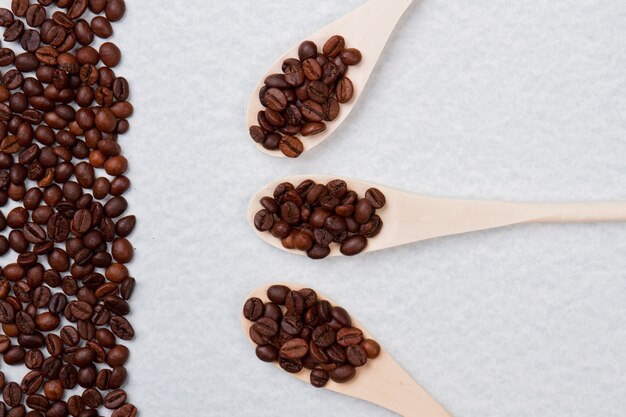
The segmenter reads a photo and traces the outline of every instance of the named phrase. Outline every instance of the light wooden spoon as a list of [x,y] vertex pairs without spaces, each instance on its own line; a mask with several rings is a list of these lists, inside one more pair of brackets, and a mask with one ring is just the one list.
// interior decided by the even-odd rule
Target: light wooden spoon
[[[329,380],[326,389],[370,402],[395,412],[405,417],[452,417],[431,396],[409,376],[396,361],[381,346],[381,354],[375,359],[370,359],[365,366],[357,368],[357,373],[354,379],[346,383],[340,384]],[[256,297],[268,302],[267,290],[274,283],[256,289],[247,298]],[[247,320],[242,313],[241,320],[244,333],[252,345],[257,346],[249,337],[249,330],[253,323]],[[299,373],[289,375],[309,384],[309,371],[304,369]],[[353,326],[362,330],[365,338],[374,339],[366,329],[351,315]],[[285,285],[295,291],[305,287],[291,283],[276,283]],[[316,290],[319,299],[327,300],[334,306],[338,304]],[[275,366],[280,369],[276,361]]]
[[[345,37],[347,46],[359,49],[362,53],[363,59],[359,65],[349,67],[347,75],[353,83],[355,91],[352,99],[347,103],[341,105],[340,114],[333,122],[326,122],[327,129],[322,133],[302,139],[305,152],[313,148],[329,137],[346,118],[352,110],[359,99],[372,72],[394,28],[405,11],[414,0],[370,0],[365,4],[349,14],[335,21],[304,39],[314,41],[320,50],[324,43],[333,35],[341,35]],[[258,125],[257,118],[258,112],[264,109],[259,100],[259,91],[264,85],[264,80],[269,74],[282,73],[281,67],[284,59],[298,57],[299,42],[289,50],[274,63],[262,77],[251,96],[249,101],[246,122],[248,127]],[[269,155],[277,157],[285,157],[279,150],[268,150],[251,140],[260,150]]]
[[[347,184],[349,189],[355,190],[362,198],[369,187],[376,187],[385,194],[387,201],[386,206],[377,211],[384,224],[379,235],[368,240],[368,245],[362,253],[384,249],[433,238],[518,224],[530,223],[609,222],[626,222],[626,202],[574,203],[547,204],[541,203],[521,203],[498,201],[469,200],[431,197],[407,192],[361,180],[342,178]],[[275,247],[299,255],[305,255],[303,251],[290,250],[283,247],[280,240],[275,238],[268,232],[259,232],[254,226],[254,215],[262,208],[259,202],[262,197],[273,195],[274,187],[283,182],[290,182],[296,186],[305,179],[311,179],[318,183],[325,184],[334,179],[339,178],[325,175],[307,175],[284,178],[266,185],[256,193],[249,203],[247,216],[250,226],[261,239]],[[332,244],[330,256],[341,255],[338,244]]]

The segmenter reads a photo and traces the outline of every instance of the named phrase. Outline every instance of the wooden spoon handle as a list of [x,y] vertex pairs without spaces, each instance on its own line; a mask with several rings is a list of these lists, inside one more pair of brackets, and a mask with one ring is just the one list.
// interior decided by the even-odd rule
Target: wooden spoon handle
[[550,204],[527,204],[521,206],[528,209],[529,213],[534,213],[535,217],[530,220],[532,222],[542,222],[546,223],[551,222],[557,223],[566,222],[626,222],[626,202],[618,202],[614,203],[572,203]]
[[331,30],[338,34],[343,34],[349,43],[364,52],[363,62],[369,69],[373,69],[381,54],[393,30],[404,13],[414,0],[371,0],[349,14],[329,25],[321,31]]
[[449,413],[428,394],[392,357],[383,349],[380,356],[358,370],[358,380],[347,384],[344,388],[344,393],[367,401],[395,412],[405,417],[451,417]]
[[552,204],[530,203],[517,203],[501,201],[461,200],[411,195],[405,200],[406,204],[396,210],[394,222],[398,225],[393,235],[394,243],[402,244],[427,239],[524,223],[605,222],[626,222],[626,202],[606,203],[562,203]]

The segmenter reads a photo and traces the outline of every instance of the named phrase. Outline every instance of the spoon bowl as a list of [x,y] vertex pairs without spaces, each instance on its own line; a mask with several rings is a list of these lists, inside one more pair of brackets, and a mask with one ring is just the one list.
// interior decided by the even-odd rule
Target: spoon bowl
[[[325,131],[313,136],[301,138],[305,152],[317,146],[329,137],[349,115],[358,101],[391,33],[401,17],[413,0],[371,0],[362,6],[345,16],[335,21],[314,33],[288,50],[269,68],[255,88],[249,100],[246,120],[247,128],[258,124],[257,119],[258,112],[265,109],[259,101],[259,93],[264,84],[265,78],[271,74],[282,73],[282,64],[285,59],[298,57],[298,48],[301,42],[305,40],[312,40],[320,48],[332,35],[341,35],[345,37],[347,46],[359,49],[363,56],[362,60],[358,65],[349,67],[347,75],[354,85],[354,95],[350,101],[341,105],[339,116],[331,122],[325,122],[327,127]],[[267,150],[260,144],[253,142],[262,152],[275,157],[286,157],[280,150]]]
[[[356,377],[349,382],[340,384],[330,380],[324,388],[339,393],[364,400],[388,409],[406,417],[452,417],[393,359],[382,345],[380,355],[375,359],[369,360],[365,366],[358,368]],[[267,289],[274,283],[255,289],[247,298],[256,297],[267,303]],[[249,337],[249,330],[253,323],[249,321],[241,314],[242,329],[252,346],[257,346]],[[302,371],[296,374],[287,374],[292,377],[309,384],[309,372]],[[368,331],[351,315],[353,326],[362,330],[364,337],[374,339]],[[341,305],[315,290],[319,299],[328,301],[333,305]],[[301,290],[303,286],[291,283],[277,283],[287,286],[293,290]],[[276,361],[273,365],[280,369]]]
[[[386,196],[387,204],[377,212],[383,222],[383,227],[377,236],[368,240],[367,246],[362,253],[380,250],[428,239],[518,224],[535,223],[626,222],[626,202],[584,203],[522,203],[501,201],[471,200],[434,197],[416,194],[365,181],[325,175],[301,175],[281,179],[268,184],[259,190],[249,202],[247,216],[251,229],[265,242],[279,249],[298,255],[306,255],[305,252],[283,248],[280,240],[275,238],[268,232],[260,232],[254,226],[254,216],[262,208],[259,202],[262,197],[272,195],[275,187],[282,182],[290,182],[296,186],[307,178],[325,184],[336,178],[345,179],[349,189],[356,191],[360,196],[364,196],[366,190],[372,187],[378,188]],[[332,244],[330,256],[340,256],[339,245]]]

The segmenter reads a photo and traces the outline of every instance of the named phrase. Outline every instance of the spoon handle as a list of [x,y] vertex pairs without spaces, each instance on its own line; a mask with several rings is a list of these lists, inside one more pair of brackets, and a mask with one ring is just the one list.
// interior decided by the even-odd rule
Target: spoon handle
[[[335,21],[321,31],[325,32],[342,34],[348,39],[350,43],[355,45],[361,50],[366,52],[363,57],[363,65],[371,72],[379,58],[393,30],[404,13],[414,0],[371,0],[349,14]],[[365,78],[369,77],[369,72]]]
[[556,223],[567,222],[626,222],[626,203],[623,202],[619,203],[571,203],[549,204],[529,204],[523,205],[528,208],[529,213],[535,213],[531,222],[540,222],[545,223],[552,222]]
[[518,203],[502,201],[490,201],[437,198],[415,195],[407,197],[407,205],[397,209],[395,223],[403,226],[394,231],[394,244],[402,244],[421,240],[518,224],[534,223],[626,222],[626,202],[605,203],[557,203],[553,204],[537,203]]
[[354,390],[348,394],[361,398],[397,413],[404,417],[451,417],[451,415],[426,392],[389,354],[383,351],[380,356],[367,365],[373,368],[370,375],[359,375],[359,380],[349,386]]

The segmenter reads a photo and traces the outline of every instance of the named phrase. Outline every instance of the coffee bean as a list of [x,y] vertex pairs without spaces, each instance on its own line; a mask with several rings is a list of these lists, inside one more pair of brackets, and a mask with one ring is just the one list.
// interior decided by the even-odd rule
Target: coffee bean
[[305,41],[299,46],[298,53],[300,61],[304,61],[310,58],[316,57],[318,52],[317,51],[317,47],[315,43],[311,41]]
[[297,158],[304,151],[304,147],[301,141],[295,137],[286,135],[280,140],[279,148],[284,155],[290,158]]
[[374,340],[370,339],[366,339],[361,342],[360,346],[363,348],[369,359],[374,359],[378,357],[380,355],[381,349],[380,345]]
[[303,367],[302,362],[298,359],[294,359],[280,358],[279,363],[280,367],[286,371],[290,373],[298,373],[301,371]]
[[365,198],[369,200],[373,208],[380,209],[384,207],[386,203],[386,199],[383,193],[379,190],[375,188],[369,188],[365,194]]
[[281,329],[285,332],[290,335],[295,336],[299,335],[302,330],[304,326],[302,319],[296,314],[287,314],[282,320],[281,323]]
[[324,324],[317,327],[314,331],[312,335],[312,339],[314,343],[318,346],[323,348],[331,346],[335,342],[336,334],[334,330],[328,325]]
[[300,359],[307,355],[308,351],[308,343],[303,339],[297,338],[288,341],[281,346],[280,351],[280,357],[292,360],[295,359]]
[[244,317],[249,320],[255,321],[262,317],[264,312],[264,305],[262,301],[258,298],[252,298],[247,300],[244,306],[244,311],[243,309]]
[[352,256],[356,255],[360,253],[364,250],[367,245],[367,239],[362,235],[355,235],[350,237],[343,241],[341,245],[340,250],[342,254],[348,256]]
[[285,109],[287,105],[287,99],[284,93],[280,89],[276,88],[269,88],[265,94],[264,98],[267,104],[267,107],[275,111],[279,112]]
[[310,384],[317,388],[321,388],[325,386],[327,383],[329,379],[329,373],[326,371],[322,369],[315,369],[311,372],[310,377]]
[[336,98],[339,103],[345,103],[349,102],[352,98],[354,94],[354,88],[352,83],[350,79],[345,76],[338,81],[335,92]]
[[[289,287],[282,285],[273,285],[268,288],[267,293],[268,298],[274,303],[281,305],[285,305],[285,300],[290,291]],[[2,306],[2,302],[0,300],[0,307]]]
[[359,64],[362,60],[362,56],[361,52],[357,49],[351,48],[346,48],[341,51],[340,56],[341,61],[346,65],[350,66]]
[[256,354],[259,359],[265,362],[274,362],[278,360],[279,354],[278,349],[271,345],[263,345],[261,346],[257,346],[256,350]]
[[315,58],[310,58],[302,62],[302,67],[304,75],[307,79],[311,81],[318,80],[322,77],[323,73],[322,68],[318,62]]
[[339,366],[330,372],[330,378],[334,381],[338,383],[345,383],[351,380],[356,375],[356,371],[353,365],[348,364],[344,364]]
[[264,317],[259,319],[258,319],[254,326],[255,330],[262,336],[271,337],[277,334],[278,330],[278,326],[276,322],[268,318]]
[[353,346],[357,345],[361,343],[363,339],[363,335],[361,330],[356,328],[347,327],[340,329],[337,333],[337,342],[342,346],[346,347]]
[[324,117],[324,110],[322,105],[312,100],[307,100],[302,103],[300,110],[301,113],[304,118],[305,119],[311,122],[321,122]]

